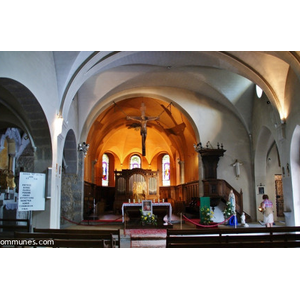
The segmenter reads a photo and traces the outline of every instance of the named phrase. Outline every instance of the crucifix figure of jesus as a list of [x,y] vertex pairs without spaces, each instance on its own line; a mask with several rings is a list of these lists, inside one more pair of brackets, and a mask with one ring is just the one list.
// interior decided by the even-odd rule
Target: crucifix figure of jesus
[[145,116],[145,112],[146,108],[144,103],[143,102],[140,109],[141,111],[141,116],[127,116],[126,119],[128,120],[132,120],[140,122],[141,126],[140,133],[142,137],[142,156],[145,156],[146,154],[145,148],[145,144],[147,132],[147,122],[150,121],[154,121],[159,119],[159,116],[153,117],[149,117]]

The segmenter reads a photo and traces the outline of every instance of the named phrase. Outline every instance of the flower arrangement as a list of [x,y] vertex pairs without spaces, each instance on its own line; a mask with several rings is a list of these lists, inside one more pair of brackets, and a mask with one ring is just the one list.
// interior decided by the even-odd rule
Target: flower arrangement
[[228,219],[230,216],[234,214],[233,208],[232,204],[228,201],[226,204],[224,211],[223,210],[224,219]]
[[208,208],[205,206],[200,209],[200,218],[201,224],[206,224],[206,225],[211,223],[211,218],[212,218],[214,213],[213,212],[210,208]]
[[156,227],[157,223],[157,217],[156,215],[149,213],[151,212],[144,214],[143,215],[142,210],[140,210],[141,212],[141,222],[143,226],[148,225],[155,225]]

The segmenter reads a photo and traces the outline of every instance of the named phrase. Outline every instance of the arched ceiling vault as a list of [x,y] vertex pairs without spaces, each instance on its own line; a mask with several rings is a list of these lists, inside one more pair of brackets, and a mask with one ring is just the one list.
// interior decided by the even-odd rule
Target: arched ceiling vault
[[[143,51],[131,52],[73,52],[55,53],[54,57],[57,65],[58,84],[62,98],[60,112],[62,116],[66,117],[72,100],[79,91],[82,98],[89,102],[87,108],[94,106],[96,102],[101,101],[122,88],[130,89],[143,86],[146,81],[148,87],[151,81],[155,86],[178,87],[205,95],[209,94],[210,98],[219,102],[225,102],[228,107],[233,106],[236,114],[245,125],[249,127],[249,119],[241,109],[241,102],[248,102],[252,100],[244,97],[245,88],[251,84],[258,84],[264,91],[272,104],[278,111],[280,117],[284,117],[284,95],[286,79],[289,68],[292,68],[295,73],[300,76],[299,52],[269,52],[239,51],[235,52],[201,51]],[[83,118],[86,119],[88,112]],[[235,105],[238,101],[239,106]]]
[[[94,137],[97,142],[97,153],[101,153],[101,147],[104,143],[109,144],[109,137],[116,139],[124,139],[125,144],[132,139],[132,130],[125,129],[121,123],[125,120],[118,116],[113,123],[104,124],[97,119],[106,109],[112,106],[113,102],[140,97],[146,97],[157,100],[166,100],[166,104],[172,101],[176,93],[195,95],[199,98],[203,98],[216,102],[232,111],[235,116],[239,118],[249,135],[252,129],[252,111],[255,88],[255,83],[261,87],[270,101],[275,111],[276,122],[287,117],[284,104],[285,89],[288,73],[292,69],[300,79],[300,52],[290,52],[226,51],[221,52],[215,51],[146,51],[106,52],[54,52],[56,65],[59,91],[62,98],[61,103],[60,114],[67,119],[69,110],[72,100],[76,97],[79,112],[79,130],[81,134],[81,139],[86,139],[89,132],[94,132]],[[162,140],[159,144],[170,148],[169,151],[174,151],[183,142],[166,136],[165,130],[161,135]],[[101,130],[113,130],[108,127],[119,128],[118,132],[104,137],[98,136]],[[147,143],[151,143],[151,134],[152,130],[159,132],[159,124],[150,124]],[[149,107],[149,114],[154,115],[153,108]],[[193,134],[198,139],[197,132]],[[135,106],[135,113],[139,108]],[[107,111],[108,115],[112,117],[111,113]],[[187,112],[185,118],[189,117]],[[125,154],[126,149],[122,149]]]
[[177,154],[182,158],[188,153],[193,151],[193,144],[196,143],[196,139],[193,128],[185,116],[175,107],[171,104],[154,98],[142,97],[134,97],[116,103],[109,107],[98,116],[90,130],[86,142],[90,144],[89,154],[94,160],[100,158],[104,152],[114,153],[119,158],[121,163],[133,152],[141,153],[141,146],[140,123],[133,120],[127,120],[126,116],[140,116],[142,103],[146,104],[146,116],[159,116],[158,120],[148,122],[147,127],[146,150],[146,158],[149,164],[158,153],[169,153],[174,160]]

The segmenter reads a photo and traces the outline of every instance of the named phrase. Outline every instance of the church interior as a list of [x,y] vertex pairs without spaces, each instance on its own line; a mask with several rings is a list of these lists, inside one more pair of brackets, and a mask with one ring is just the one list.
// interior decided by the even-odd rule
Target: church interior
[[[81,299],[92,296],[136,299],[209,297],[225,299],[235,297],[271,297],[277,299],[297,294],[299,261],[296,250],[283,248],[299,248],[300,212],[300,55],[297,35],[298,11],[291,0],[283,3],[255,1],[242,5],[236,1],[190,2],[162,2],[108,1],[76,3],[53,2],[38,6],[36,2],[3,2],[0,62],[0,205],[1,297],[34,299],[59,297]],[[268,229],[261,202],[266,193],[272,205],[273,226]]]
[[[139,210],[143,200],[150,200],[159,217],[160,224],[166,216],[169,226],[178,226],[183,214],[186,218],[199,219],[202,198],[210,198],[209,207],[213,214],[211,222],[219,224],[225,221],[224,211],[230,192],[234,192],[236,220],[254,226],[264,226],[263,214],[258,210],[264,194],[268,194],[273,205],[274,226],[296,226],[300,225],[299,183],[299,137],[300,53],[296,51],[81,51],[2,51],[0,55],[0,129],[1,219],[28,219],[30,228],[64,229],[76,225],[103,225],[110,220],[110,225],[131,226],[140,217]],[[45,174],[45,198],[37,201],[43,205],[29,209],[30,199],[21,204],[21,174]]]
[[[299,14],[294,2],[254,1],[243,3],[232,1],[145,2],[129,1],[51,2],[38,5],[36,1],[7,1],[1,4],[0,103],[0,235],[2,298],[68,298],[81,300],[91,296],[113,298],[185,298],[204,297],[225,299],[236,297],[258,297],[279,299],[297,295],[299,262],[297,250],[286,247],[299,248],[300,210],[300,120],[300,58],[298,32]],[[274,221],[271,228],[267,227],[261,205],[264,194],[269,195]],[[203,205],[209,205],[209,211],[201,221]]]

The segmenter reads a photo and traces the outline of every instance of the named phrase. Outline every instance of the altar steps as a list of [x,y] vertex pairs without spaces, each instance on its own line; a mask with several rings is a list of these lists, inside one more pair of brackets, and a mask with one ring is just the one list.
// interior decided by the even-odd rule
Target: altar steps
[[125,229],[126,235],[130,235],[130,247],[133,248],[165,248],[166,246],[166,240],[167,230],[165,229]]

